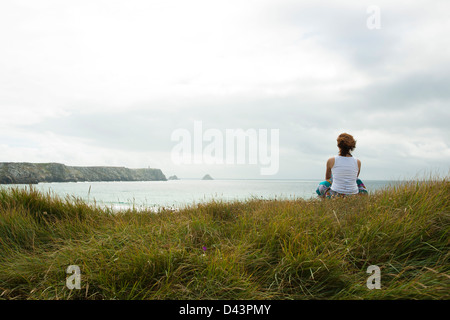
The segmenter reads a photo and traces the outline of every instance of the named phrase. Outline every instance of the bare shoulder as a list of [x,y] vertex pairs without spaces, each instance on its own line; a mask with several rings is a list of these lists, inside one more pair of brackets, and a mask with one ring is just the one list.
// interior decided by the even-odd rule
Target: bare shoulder
[[361,162],[358,158],[357,160],[357,163],[360,168],[361,166]]
[[334,157],[330,157],[327,161],[327,166],[331,167],[333,166],[335,162],[335,158]]

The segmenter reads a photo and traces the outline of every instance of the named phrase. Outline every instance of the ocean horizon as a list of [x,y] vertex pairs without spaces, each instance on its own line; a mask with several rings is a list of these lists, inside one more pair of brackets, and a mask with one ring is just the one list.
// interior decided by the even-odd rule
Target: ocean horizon
[[[84,182],[63,182],[41,183],[32,186],[38,190],[45,193],[49,192],[62,198],[72,197],[79,198],[89,203],[111,208],[115,210],[134,208],[140,210],[146,209],[157,211],[163,208],[178,209],[188,206],[213,201],[226,201],[258,199],[271,200],[276,199],[281,200],[310,199],[317,198],[316,189],[320,179],[226,179],[204,180],[192,178],[184,178],[179,180],[157,181]],[[369,193],[399,182],[394,180],[363,180]],[[30,187],[27,185],[2,185],[1,188],[14,187]]]

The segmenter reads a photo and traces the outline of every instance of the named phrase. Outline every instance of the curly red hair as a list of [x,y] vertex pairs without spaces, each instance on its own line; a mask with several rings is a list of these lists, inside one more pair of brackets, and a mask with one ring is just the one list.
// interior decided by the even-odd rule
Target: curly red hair
[[339,152],[340,156],[352,155],[351,154],[350,152],[354,150],[356,146],[356,141],[353,137],[353,136],[347,133],[343,133],[338,136],[337,141],[337,145],[339,149]]

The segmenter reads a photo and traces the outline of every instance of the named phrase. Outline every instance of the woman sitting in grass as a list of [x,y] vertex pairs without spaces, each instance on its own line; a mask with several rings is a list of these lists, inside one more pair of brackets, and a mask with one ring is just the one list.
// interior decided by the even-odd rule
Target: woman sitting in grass
[[339,155],[332,157],[327,161],[325,178],[326,180],[320,183],[316,191],[319,196],[328,198],[338,196],[342,196],[358,194],[367,194],[367,190],[362,182],[358,177],[361,169],[361,161],[353,157],[351,153],[356,146],[356,142],[352,135],[345,133],[341,133],[337,139],[337,145],[339,149]]

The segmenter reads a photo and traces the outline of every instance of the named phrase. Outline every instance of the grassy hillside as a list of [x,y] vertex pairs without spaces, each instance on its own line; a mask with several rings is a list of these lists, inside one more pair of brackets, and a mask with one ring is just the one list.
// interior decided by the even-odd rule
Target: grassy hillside
[[[128,210],[114,213],[110,210],[96,207],[74,198],[61,199],[51,194],[42,194],[34,189],[21,190],[3,187],[0,193],[0,299],[450,299],[449,257],[450,185],[447,179],[430,181],[410,182],[365,196],[330,200],[314,200],[276,201],[252,200],[228,203],[214,202],[188,207],[178,212],[163,210],[157,213]],[[77,264],[81,270],[81,290],[69,290],[66,286],[66,267]],[[368,265],[378,265],[381,269],[381,290],[369,290],[366,285]]]
[[41,182],[66,182],[89,181],[144,181],[167,180],[165,176],[160,169],[151,168],[139,169],[133,169],[122,167],[90,166],[85,167],[75,166],[68,166],[58,163],[37,163],[15,162],[0,162],[0,184],[35,184]]

